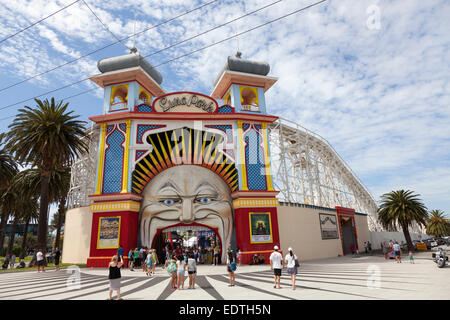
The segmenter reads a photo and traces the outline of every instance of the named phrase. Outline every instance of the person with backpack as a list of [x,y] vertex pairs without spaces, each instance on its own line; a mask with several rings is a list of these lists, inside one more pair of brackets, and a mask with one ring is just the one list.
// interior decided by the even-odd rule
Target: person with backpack
[[229,282],[230,282],[229,286],[235,286],[235,276],[234,272],[236,271],[237,266],[235,261],[234,260],[232,251],[229,251],[227,254],[227,270],[229,274]]
[[194,254],[190,253],[188,257],[188,261],[187,263],[188,269],[189,285],[188,289],[195,289],[195,280],[197,268],[196,265],[196,260]]
[[296,286],[295,284],[296,280],[297,269],[299,265],[298,262],[298,258],[293,252],[292,248],[290,246],[288,249],[288,254],[286,254],[285,259],[288,274],[290,274],[292,283],[292,290],[295,290]]

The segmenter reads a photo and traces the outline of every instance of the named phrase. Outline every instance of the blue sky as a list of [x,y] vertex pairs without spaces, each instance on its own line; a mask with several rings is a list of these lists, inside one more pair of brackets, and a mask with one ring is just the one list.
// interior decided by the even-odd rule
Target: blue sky
[[[238,46],[244,58],[268,62],[271,67],[270,75],[279,77],[279,81],[267,94],[268,112],[293,120],[327,139],[361,179],[378,201],[381,194],[398,189],[409,189],[419,193],[429,209],[440,209],[450,214],[450,35],[448,31],[449,3],[444,0],[421,1],[341,0],[330,1],[245,35],[159,67],[164,80],[162,85],[167,92],[183,90],[211,93],[214,79],[223,66],[227,55],[234,55]],[[0,44],[0,89],[64,63],[115,41],[83,3],[79,2],[22,33]],[[184,17],[136,36],[136,47],[143,56],[275,1],[259,0],[255,1],[218,1]],[[114,34],[121,38],[133,33],[136,8],[136,31],[140,31],[210,1],[165,0],[161,1],[136,0],[122,1],[85,0]],[[126,54],[128,50],[120,43],[30,81],[0,92],[0,132],[5,132],[18,108],[24,105],[33,105],[32,101],[8,108],[4,107],[98,73],[96,64],[99,59]],[[284,0],[262,11],[176,47],[151,56],[148,60],[154,66],[315,2],[311,0]],[[74,1],[20,0],[12,1],[0,0],[0,40]],[[89,93],[68,100],[72,109],[84,120],[101,112],[102,89],[95,89]],[[71,96],[96,86],[88,81],[51,94],[58,99]],[[133,40],[125,42],[129,48]]]

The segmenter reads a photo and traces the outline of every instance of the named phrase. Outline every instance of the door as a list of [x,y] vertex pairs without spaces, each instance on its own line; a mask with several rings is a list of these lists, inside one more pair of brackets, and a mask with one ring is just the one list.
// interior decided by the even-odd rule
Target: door
[[349,217],[341,217],[341,223],[342,239],[344,255],[353,253],[351,251],[351,247],[352,243],[356,251],[357,246],[356,245],[356,239],[353,226],[353,219]]

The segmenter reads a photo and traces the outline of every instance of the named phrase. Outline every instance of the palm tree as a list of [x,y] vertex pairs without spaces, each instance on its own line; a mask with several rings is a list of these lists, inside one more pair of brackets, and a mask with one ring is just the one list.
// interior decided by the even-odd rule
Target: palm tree
[[[59,241],[62,226],[65,219],[65,204],[70,185],[70,180],[71,168],[67,166],[56,169],[52,173],[49,182],[49,202],[53,203],[58,201],[59,205],[57,214],[55,215],[57,223],[53,228],[53,221],[51,222],[50,229],[52,231],[57,230],[57,240]],[[16,183],[24,185],[25,187],[20,189],[24,191],[24,196],[30,198],[37,197],[39,194],[41,180],[39,170],[34,168],[21,171],[17,176]],[[30,218],[38,218],[31,214]],[[32,210],[28,212],[33,212]]]
[[67,195],[70,188],[70,184],[71,168],[67,166],[54,171],[50,182],[51,188],[55,190],[53,197],[59,204],[58,207],[58,212],[54,215],[54,219],[55,225],[53,226],[56,231],[55,246],[56,247],[60,248],[60,243],[61,229],[63,224],[65,220],[66,204]]
[[[2,196],[9,186],[13,178],[18,171],[17,165],[10,155],[8,151],[3,148],[0,148],[0,213],[1,211],[0,220],[0,253],[3,248],[6,231],[7,224],[9,217],[9,213],[7,209],[3,205],[3,198]],[[0,137],[0,146],[2,145],[5,134],[1,132]]]
[[407,190],[399,190],[381,195],[382,202],[378,210],[378,220],[387,230],[395,230],[398,225],[402,228],[409,250],[414,250],[408,227],[412,225],[414,222],[420,225],[426,225],[427,213],[426,208],[419,198],[419,195],[415,194],[411,191]]
[[444,236],[448,234],[448,229],[449,227],[443,211],[439,210],[433,210],[431,211],[430,211],[426,226],[427,234],[429,234],[433,235],[437,237]]
[[38,199],[40,187],[39,188],[40,178],[39,171],[35,169],[27,169],[20,172],[15,176],[13,184],[16,192],[22,200],[23,203],[22,208],[22,221],[25,225],[24,234],[22,240],[21,248],[20,259],[24,258],[27,250],[27,246],[28,228],[31,221],[38,219]]
[[48,215],[49,197],[49,185],[51,174],[55,169],[71,162],[76,155],[88,151],[87,138],[84,126],[86,122],[75,120],[79,116],[72,115],[73,111],[67,112],[68,103],[63,104],[62,100],[57,102],[53,98],[42,101],[35,98],[36,108],[26,107],[18,110],[18,114],[9,128],[6,147],[14,155],[14,159],[24,164],[30,164],[38,169],[40,173],[40,204],[38,234],[38,245],[45,250],[47,244]]

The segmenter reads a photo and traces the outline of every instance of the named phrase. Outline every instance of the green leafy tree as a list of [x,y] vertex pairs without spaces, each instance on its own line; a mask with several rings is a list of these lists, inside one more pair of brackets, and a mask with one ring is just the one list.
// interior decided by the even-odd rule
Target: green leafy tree
[[427,234],[433,235],[437,237],[448,235],[449,227],[447,220],[445,218],[445,214],[443,211],[439,210],[433,210],[429,212],[429,216],[427,220],[426,228]]
[[4,245],[4,239],[5,239],[7,223],[10,215],[7,206],[4,206],[4,201],[2,197],[9,187],[13,178],[18,172],[17,164],[10,155],[9,151],[2,147],[5,135],[3,132],[0,136],[0,214],[0,252]]
[[378,220],[383,226],[385,228],[389,230],[396,230],[398,225],[402,228],[409,250],[414,250],[411,238],[409,232],[409,227],[416,223],[420,225],[426,225],[427,213],[426,207],[419,198],[419,195],[409,190],[398,190],[381,195],[381,204],[378,210]]
[[13,122],[8,128],[6,148],[14,155],[14,159],[23,164],[30,164],[38,169],[40,173],[40,203],[38,233],[38,245],[45,249],[47,245],[49,194],[50,177],[53,171],[65,165],[70,164],[77,154],[87,152],[88,148],[85,130],[85,122],[77,120],[78,116],[72,115],[73,111],[67,111],[68,103],[63,104],[63,100],[56,103],[54,98],[42,100],[35,99],[37,106],[33,108],[26,106],[18,111],[17,115]]

